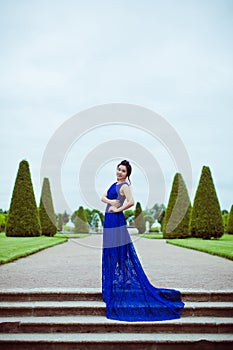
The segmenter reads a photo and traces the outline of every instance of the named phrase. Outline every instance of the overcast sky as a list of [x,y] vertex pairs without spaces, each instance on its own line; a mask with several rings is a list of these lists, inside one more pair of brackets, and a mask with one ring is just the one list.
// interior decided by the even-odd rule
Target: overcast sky
[[[233,0],[215,0],[93,1],[72,1],[0,0],[0,37],[1,47],[0,62],[1,160],[0,183],[0,208],[8,209],[19,163],[23,158],[29,161],[35,194],[38,202],[41,188],[40,172],[42,159],[47,146],[56,131],[64,125],[74,115],[93,106],[111,103],[123,103],[139,105],[156,112],[168,122],[183,142],[190,159],[193,177],[193,187],[189,189],[192,201],[203,165],[210,166],[221,207],[228,210],[233,203],[233,165],[232,160],[233,138]],[[81,162],[102,142],[118,139],[135,142],[151,152],[160,165],[165,181],[166,193],[164,198],[155,198],[154,203],[163,201],[166,205],[175,172],[165,148],[142,130],[123,125],[114,126],[108,125],[88,133],[71,145],[62,166],[62,188],[68,204],[65,209],[61,203],[55,203],[56,212],[66,209],[70,212],[80,205],[87,206],[79,192],[78,180]],[[115,181],[115,166],[119,160],[113,157],[100,164],[95,175],[96,192],[100,195],[109,184]],[[149,191],[146,171],[138,166],[134,158],[134,171],[132,178],[134,196],[145,208]]]

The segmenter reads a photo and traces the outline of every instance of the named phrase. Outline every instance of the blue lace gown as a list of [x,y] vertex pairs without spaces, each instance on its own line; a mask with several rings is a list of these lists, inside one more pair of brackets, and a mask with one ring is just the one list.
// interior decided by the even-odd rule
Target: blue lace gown
[[[159,321],[179,318],[185,304],[181,300],[181,294],[178,290],[157,288],[150,283],[142,267],[132,242],[126,226],[126,221],[123,212],[116,213],[108,212],[109,203],[106,208],[104,224],[103,239],[102,266],[102,295],[103,299],[106,304],[106,318],[127,321]],[[125,183],[115,183],[108,189],[107,196],[110,199],[118,199],[122,205],[126,198],[120,194],[120,187]]]

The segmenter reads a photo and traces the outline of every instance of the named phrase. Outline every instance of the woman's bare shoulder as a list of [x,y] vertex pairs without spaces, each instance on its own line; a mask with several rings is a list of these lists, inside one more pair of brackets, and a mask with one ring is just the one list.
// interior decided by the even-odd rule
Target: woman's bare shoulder
[[130,190],[130,184],[128,184],[127,182],[123,184],[120,189],[120,193],[124,195],[126,193],[124,192],[129,192]]

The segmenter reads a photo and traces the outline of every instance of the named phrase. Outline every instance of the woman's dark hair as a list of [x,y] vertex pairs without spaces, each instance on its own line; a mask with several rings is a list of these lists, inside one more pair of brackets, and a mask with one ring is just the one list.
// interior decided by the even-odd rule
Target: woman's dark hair
[[129,162],[130,161],[124,160],[122,162],[117,165],[117,169],[120,165],[126,166],[127,172],[127,176],[130,183],[131,183],[130,179],[131,171],[132,173],[132,168]]

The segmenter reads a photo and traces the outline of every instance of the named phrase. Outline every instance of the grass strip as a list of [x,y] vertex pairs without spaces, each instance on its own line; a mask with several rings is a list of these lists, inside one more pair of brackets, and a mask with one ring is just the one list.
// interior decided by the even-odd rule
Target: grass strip
[[175,239],[170,239],[166,241],[167,243],[172,244],[177,246],[196,250],[225,258],[230,259],[228,260],[233,260],[233,235],[228,234],[224,234],[220,239],[202,240],[204,239],[197,238]]
[[140,237],[151,239],[163,239],[163,235],[162,234],[158,234],[159,233],[155,234],[139,234]]
[[62,234],[64,233],[60,233],[56,234],[56,237],[60,237],[62,238],[64,237],[69,239],[70,238],[84,238],[91,235],[90,233],[66,233]]
[[29,255],[39,251],[43,249],[63,243],[69,239],[66,237],[59,237],[57,234],[53,237],[42,236],[36,237],[6,237],[5,233],[0,233],[0,264],[8,263],[22,257],[25,257]]

